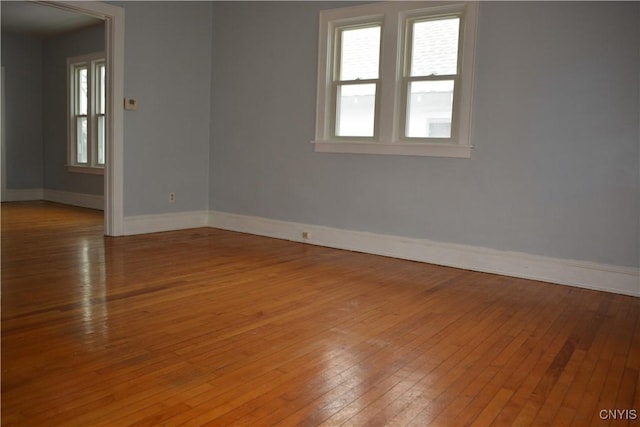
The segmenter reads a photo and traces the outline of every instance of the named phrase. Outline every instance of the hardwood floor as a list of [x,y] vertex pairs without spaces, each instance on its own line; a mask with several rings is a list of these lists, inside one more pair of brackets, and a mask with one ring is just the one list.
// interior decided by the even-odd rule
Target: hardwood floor
[[[617,295],[318,247],[207,228],[118,238],[103,238],[100,212],[43,202],[2,203],[2,426],[245,425],[451,426],[466,425],[637,425],[640,414],[640,299]],[[627,419],[613,420],[603,410],[614,410]]]

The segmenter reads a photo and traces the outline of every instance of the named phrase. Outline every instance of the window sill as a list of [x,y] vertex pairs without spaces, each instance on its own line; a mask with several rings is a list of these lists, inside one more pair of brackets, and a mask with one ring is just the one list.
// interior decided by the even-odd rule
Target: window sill
[[430,143],[399,143],[357,142],[312,141],[315,152],[365,154],[390,155],[423,156],[457,158],[470,158],[473,146],[469,145]]
[[74,166],[76,165],[67,165],[66,167],[68,172],[77,173],[89,174],[96,175],[104,175],[104,168],[102,167]]

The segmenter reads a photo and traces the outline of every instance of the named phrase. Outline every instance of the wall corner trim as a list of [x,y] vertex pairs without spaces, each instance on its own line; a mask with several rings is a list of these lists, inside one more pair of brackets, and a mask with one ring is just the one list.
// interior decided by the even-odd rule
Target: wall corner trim
[[[510,251],[501,251],[487,248],[439,242],[429,240],[349,230],[215,211],[210,211],[208,221],[210,227],[253,234],[328,247],[429,263],[470,270],[503,275],[583,288],[640,297],[640,269],[581,261],[561,259]],[[309,233],[307,239],[302,238],[302,231]]]

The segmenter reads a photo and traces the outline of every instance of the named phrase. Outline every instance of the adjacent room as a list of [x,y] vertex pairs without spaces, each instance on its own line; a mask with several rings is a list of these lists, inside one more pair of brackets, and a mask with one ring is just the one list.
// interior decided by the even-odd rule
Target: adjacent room
[[1,230],[2,424],[8,426],[61,425],[387,425],[391,426],[532,425],[635,425],[640,409],[640,2],[561,2],[112,1],[106,2],[2,2],[2,181]]

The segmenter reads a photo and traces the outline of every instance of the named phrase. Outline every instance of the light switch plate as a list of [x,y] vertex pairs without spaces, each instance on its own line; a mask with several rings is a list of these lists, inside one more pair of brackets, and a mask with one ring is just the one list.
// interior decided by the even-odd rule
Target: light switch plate
[[124,106],[125,110],[130,110],[134,111],[137,110],[138,107],[138,103],[136,99],[132,98],[125,98],[124,102]]

